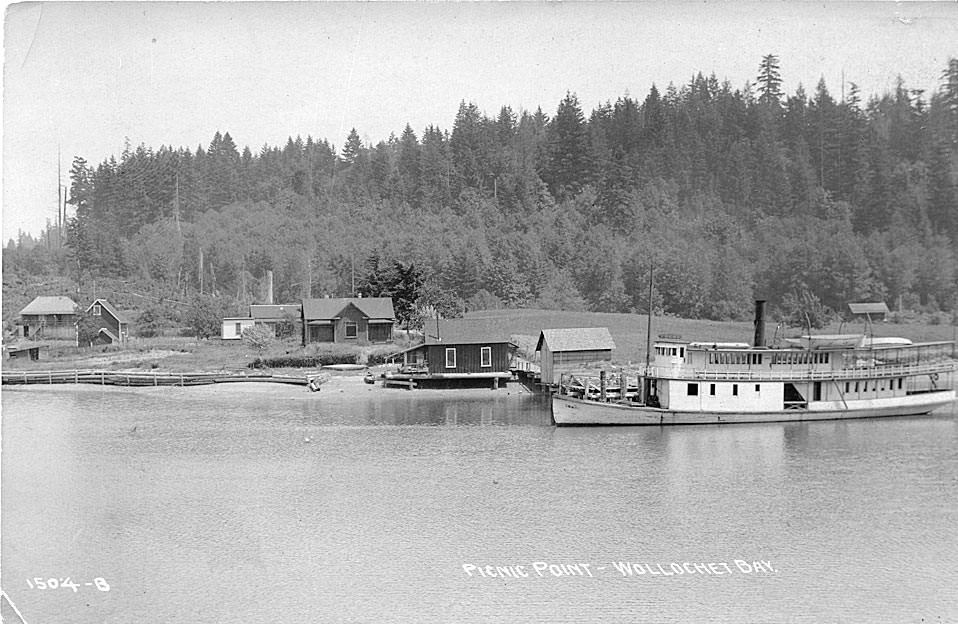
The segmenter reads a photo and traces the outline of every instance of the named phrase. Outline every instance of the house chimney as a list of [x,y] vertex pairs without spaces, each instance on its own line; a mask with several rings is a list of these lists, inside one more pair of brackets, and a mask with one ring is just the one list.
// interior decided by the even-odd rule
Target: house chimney
[[765,300],[755,300],[754,340],[753,341],[753,346],[758,347],[765,346]]
[[273,304],[273,270],[267,270],[266,273],[267,293],[266,294],[266,304]]

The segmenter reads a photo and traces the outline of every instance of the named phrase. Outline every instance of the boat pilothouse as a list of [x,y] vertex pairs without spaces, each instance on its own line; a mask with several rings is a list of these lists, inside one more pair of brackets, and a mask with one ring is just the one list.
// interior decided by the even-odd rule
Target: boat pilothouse
[[679,424],[830,419],[923,414],[954,401],[954,342],[914,343],[904,339],[873,339],[861,334],[805,336],[787,341],[783,347],[764,347],[756,330],[756,344],[724,342],[692,342],[669,336],[653,342],[648,365],[636,374],[601,375],[597,382],[574,374],[563,380],[553,400],[553,415],[557,424]]

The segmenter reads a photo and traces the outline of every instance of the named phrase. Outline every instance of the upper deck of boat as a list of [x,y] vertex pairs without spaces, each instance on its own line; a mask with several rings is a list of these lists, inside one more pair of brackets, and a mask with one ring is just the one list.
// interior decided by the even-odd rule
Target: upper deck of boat
[[955,368],[955,343],[951,341],[915,343],[902,339],[871,339],[863,335],[839,335],[835,336],[807,336],[790,340],[785,347],[756,347],[743,343],[727,343],[685,342],[672,338],[654,343],[650,375],[663,378],[687,379],[784,380],[807,379],[857,379],[947,373]]

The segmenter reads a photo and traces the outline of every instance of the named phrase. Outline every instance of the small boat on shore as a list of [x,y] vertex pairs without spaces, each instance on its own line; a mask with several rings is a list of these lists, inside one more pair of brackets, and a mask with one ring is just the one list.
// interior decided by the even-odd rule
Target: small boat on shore
[[564,374],[552,399],[553,420],[558,425],[666,425],[775,422],[923,415],[955,401],[955,343],[951,341],[915,344],[903,339],[870,339],[867,335],[803,336],[780,348],[766,348],[757,307],[756,332],[754,344],[690,342],[674,337],[657,340],[651,350],[655,354],[644,368],[634,373],[600,371],[599,375]]
[[329,365],[324,365],[322,368],[324,369],[338,371],[358,371],[363,370],[367,368],[367,366],[362,364],[333,364]]

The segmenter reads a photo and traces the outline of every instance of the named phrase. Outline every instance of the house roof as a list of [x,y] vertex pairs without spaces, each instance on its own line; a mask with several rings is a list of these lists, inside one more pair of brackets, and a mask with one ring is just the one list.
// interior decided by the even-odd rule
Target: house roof
[[369,318],[374,319],[394,319],[395,315],[391,297],[358,297],[354,298],[337,298],[303,299],[303,316],[306,321],[318,319],[325,320],[339,317],[341,313],[349,304],[353,305]]
[[582,328],[548,329],[542,330],[536,346],[536,351],[540,351],[544,342],[552,352],[582,351],[595,350],[613,350],[615,346],[608,328]]
[[424,325],[425,339],[425,344],[429,345],[436,344],[477,344],[508,343],[512,342],[510,332],[500,326],[491,327],[484,323],[478,323],[474,320],[468,319],[445,319],[439,321],[438,337],[436,333],[436,320],[427,320]]
[[69,297],[63,296],[38,296],[19,312],[22,315],[76,314],[78,307],[76,303]]
[[249,306],[250,318],[261,320],[283,320],[289,313],[298,317],[301,313],[302,308],[301,304],[252,304]]
[[129,318],[126,313],[122,313],[117,310],[105,299],[95,299],[86,310],[87,313],[92,309],[94,305],[98,303],[105,309],[115,318],[122,323],[129,323]]

